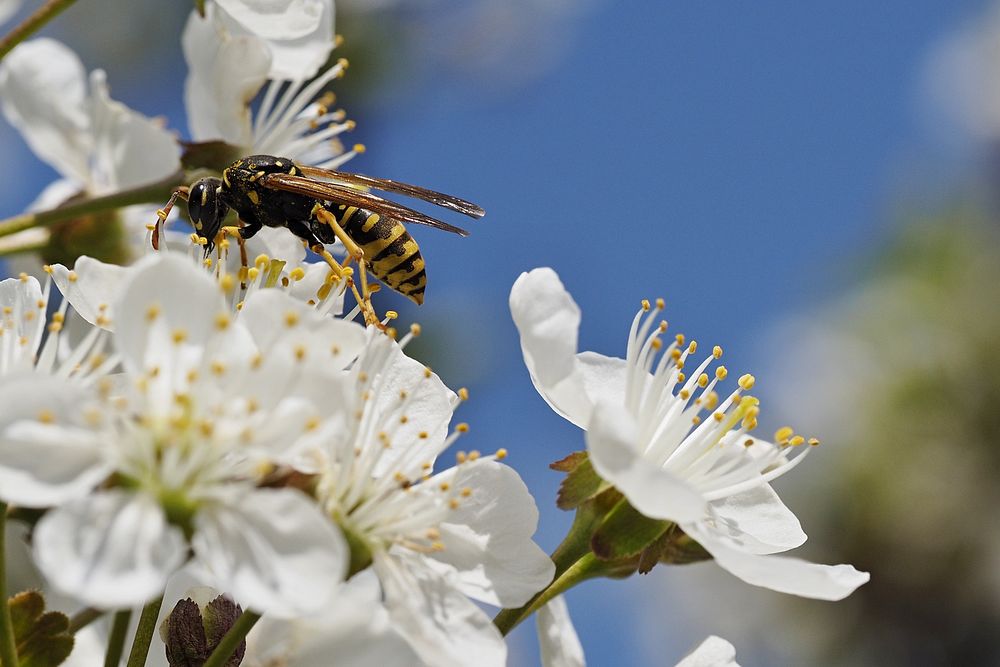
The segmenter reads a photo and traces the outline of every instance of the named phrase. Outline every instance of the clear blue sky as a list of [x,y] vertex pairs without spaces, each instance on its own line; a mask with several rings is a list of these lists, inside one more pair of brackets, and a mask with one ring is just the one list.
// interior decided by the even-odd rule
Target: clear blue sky
[[[618,1],[598,4],[564,29],[573,31],[572,50],[555,70],[536,82],[497,93],[488,80],[460,84],[421,75],[402,91],[380,91],[365,106],[350,109],[369,152],[351,167],[475,199],[489,211],[468,240],[418,229],[429,267],[428,301],[419,313],[396,301],[405,318],[417,317],[448,355],[428,350],[431,362],[452,386],[469,385],[474,397],[459,416],[474,427],[466,446],[487,450],[505,446],[543,509],[540,542],[552,548],[570,519],[551,505],[559,478],[544,465],[583,445],[581,434],[550,411],[534,391],[524,369],[507,306],[507,290],[520,272],[543,264],[555,267],[584,310],[583,348],[621,354],[628,325],[640,298],[665,296],[671,323],[704,343],[724,345],[732,370],[753,370],[766,388],[767,374],[758,340],[771,322],[848,282],[850,262],[885,233],[900,173],[919,166],[931,153],[917,108],[926,57],[943,36],[983,10],[983,1],[699,2]],[[591,665],[662,664],[676,658],[712,628],[669,632],[676,619],[664,617],[663,643],[654,655],[635,638],[638,611],[629,602],[639,583],[598,582],[568,596]],[[87,67],[108,66],[115,95],[148,113],[166,114],[174,127],[184,127],[180,78],[115,77],[115,67],[88,60]],[[50,177],[6,127],[0,137],[13,178],[0,184],[0,214],[16,213]],[[521,632],[526,651],[533,651],[533,637]],[[178,72],[179,49],[166,55]]]

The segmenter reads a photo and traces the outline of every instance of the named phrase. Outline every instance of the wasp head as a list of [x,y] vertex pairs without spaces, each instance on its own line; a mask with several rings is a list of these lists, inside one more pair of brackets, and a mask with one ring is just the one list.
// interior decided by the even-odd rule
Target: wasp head
[[191,187],[188,198],[188,210],[191,221],[198,236],[205,240],[205,251],[206,257],[214,248],[214,241],[229,210],[229,206],[224,196],[223,183],[219,178],[202,178],[195,182]]

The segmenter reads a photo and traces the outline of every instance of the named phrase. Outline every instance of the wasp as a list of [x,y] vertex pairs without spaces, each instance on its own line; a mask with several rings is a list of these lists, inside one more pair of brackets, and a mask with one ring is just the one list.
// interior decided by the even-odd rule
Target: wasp
[[471,202],[420,187],[391,180],[303,165],[287,158],[255,154],[235,161],[224,170],[221,178],[209,177],[199,179],[190,186],[176,189],[165,207],[158,212],[159,224],[164,221],[177,197],[186,198],[190,219],[205,248],[206,258],[212,252],[220,233],[233,229],[222,227],[230,208],[238,214],[241,225],[233,231],[241,242],[252,237],[263,227],[285,227],[326,260],[338,277],[352,275],[323,248],[339,239],[348,251],[348,262],[357,260],[363,291],[354,295],[370,306],[366,272],[419,305],[423,303],[426,280],[425,262],[417,244],[403,223],[421,224],[464,236],[469,234],[465,230],[369,192],[374,189],[412,197],[473,218],[482,218],[486,211]]

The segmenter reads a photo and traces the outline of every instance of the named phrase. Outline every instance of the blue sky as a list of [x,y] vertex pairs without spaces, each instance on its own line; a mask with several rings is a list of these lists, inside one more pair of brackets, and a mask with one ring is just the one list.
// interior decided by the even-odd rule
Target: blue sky
[[[430,362],[452,386],[469,385],[473,398],[458,417],[474,427],[467,446],[485,450],[507,447],[543,512],[539,542],[551,549],[570,520],[551,504],[559,478],[544,465],[583,445],[581,433],[550,411],[529,383],[507,307],[508,288],[520,272],[543,264],[556,268],[584,311],[581,348],[621,355],[630,320],[641,298],[664,296],[672,325],[706,344],[722,344],[732,371],[753,370],[766,391],[768,353],[759,342],[770,323],[850,283],[854,260],[887,233],[900,184],[920,173],[935,173],[937,154],[920,110],[926,58],[943,37],[983,11],[982,1],[700,2],[621,2],[599,4],[556,29],[569,32],[571,49],[556,68],[532,82],[497,90],[491,77],[451,80],[417,68],[402,89],[383,89],[350,111],[369,150],[351,168],[452,192],[482,204],[489,213],[467,240],[425,229],[415,230],[429,264],[427,303],[419,312],[395,300],[405,319],[419,318],[435,348],[427,350]],[[683,610],[664,612],[661,647],[638,639],[636,627],[652,622],[632,601],[643,581],[590,583],[568,597],[591,664],[660,664],[676,658],[713,628],[686,627]],[[174,127],[184,128],[179,46],[163,61],[174,76],[136,74],[121,64],[87,61],[88,67],[106,66],[115,95],[147,113],[166,115]],[[6,125],[0,131],[9,177],[0,182],[0,216],[19,212],[51,177]],[[522,631],[520,651],[533,651],[533,637]],[[76,37],[64,29],[59,36],[74,45]]]

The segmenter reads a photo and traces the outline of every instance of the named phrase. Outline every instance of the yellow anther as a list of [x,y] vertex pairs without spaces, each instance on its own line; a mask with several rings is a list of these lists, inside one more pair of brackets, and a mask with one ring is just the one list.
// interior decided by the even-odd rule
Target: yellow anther
[[146,313],[146,317],[147,321],[151,322],[155,320],[159,315],[161,311],[160,307],[155,304],[148,306]]
[[262,269],[267,266],[270,262],[270,257],[265,254],[259,254],[254,261],[254,265],[259,268]]
[[463,497],[467,498],[471,496],[472,494],[472,489],[469,487],[465,487],[461,489],[460,494]]
[[440,490],[446,492],[450,489],[450,483],[446,482],[442,482],[439,486]]
[[418,435],[418,438],[422,439],[426,439],[429,437],[429,433],[425,431],[421,431]]
[[670,353],[672,358],[675,362],[679,361],[682,354],[680,350],[673,348]]
[[53,273],[53,269],[51,265],[47,264],[43,266],[43,271],[48,274],[52,274]]
[[188,335],[185,329],[175,329],[172,334],[172,341],[176,344],[182,343],[186,340]]
[[334,356],[338,356],[341,352],[341,348],[337,345],[335,344],[331,346],[331,354]]
[[497,450],[495,456],[497,460],[501,460],[505,459],[508,455],[508,450],[502,448]]
[[297,267],[289,273],[289,278],[294,281],[299,281],[303,279],[306,275],[304,270],[300,267]]
[[809,438],[807,442],[809,445],[814,447],[819,445],[820,444],[820,440],[814,437],[813,438]]
[[432,542],[431,547],[432,551],[439,552],[445,550],[445,544],[439,541],[434,541],[436,542]]
[[661,339],[657,338],[654,338],[651,342],[651,346],[653,350],[658,350],[662,348],[662,343]]
[[355,152],[359,154],[362,154],[366,152],[366,147],[363,143],[358,143],[353,146],[354,153]]
[[723,380],[728,376],[728,371],[725,366],[720,366],[716,369],[715,373],[717,380]]
[[750,374],[745,374],[739,378],[738,384],[742,389],[747,390],[751,389],[755,383],[755,378]]
[[154,365],[148,369],[147,374],[149,378],[155,378],[159,375],[160,369],[159,365]]
[[385,312],[384,318],[388,320],[393,320],[399,317],[397,312],[392,310],[389,310]]
[[259,408],[259,404],[256,399],[252,398],[247,398],[246,404],[246,408],[248,413],[252,413],[256,412]]
[[206,268],[211,268],[213,264],[213,262],[212,258],[205,258],[203,261],[203,266]]
[[231,319],[229,315],[225,313],[218,313],[215,318],[215,324],[216,328],[220,330],[224,330],[228,328],[231,323]]
[[469,424],[463,422],[456,425],[455,430],[459,433],[467,433],[469,430]]
[[799,446],[806,443],[806,441],[804,437],[797,435],[789,439],[789,445],[794,447]]
[[705,388],[709,382],[709,378],[706,373],[702,373],[698,378],[697,383],[699,387]]
[[659,328],[660,333],[665,333],[668,329],[669,325],[668,325],[667,321],[663,320],[665,321],[661,321],[658,328]]
[[216,375],[221,375],[225,373],[226,367],[222,362],[218,361],[212,361],[210,367],[212,372]]
[[457,391],[460,400],[465,401],[469,399],[469,392],[467,388],[463,387]]
[[196,369],[192,369],[187,372],[186,378],[189,383],[194,383],[198,378],[198,372]]
[[478,460],[481,456],[480,452],[476,450],[474,450],[468,453],[468,460],[470,461],[474,461]]
[[52,424],[55,420],[55,415],[50,411],[46,409],[41,411],[38,415],[37,420],[42,423],[47,424]]
[[75,271],[72,270],[68,272],[68,280],[71,282],[75,282],[78,280],[78,276]]
[[288,311],[285,315],[284,320],[287,327],[293,327],[297,325],[299,321],[299,315],[294,311]]
[[643,311],[649,311],[650,309],[650,304],[649,300],[645,299],[644,298],[641,302],[641,307]]
[[398,421],[402,424],[406,424],[409,420],[407,415],[401,415]]
[[665,302],[663,298],[657,298],[656,301],[656,305],[657,309],[662,310],[665,308]]
[[255,266],[249,268],[247,274],[249,280],[254,281],[259,277],[260,273],[260,269]]
[[36,306],[40,309],[42,309],[46,308],[47,304],[45,300],[40,299],[36,302]]
[[701,423],[701,417],[700,417],[696,415],[692,418],[692,424],[697,425]]
[[28,280],[28,274],[24,272],[20,272],[18,277],[21,282],[27,282]]
[[675,338],[678,346],[683,346],[685,343],[685,339],[686,341],[684,334],[677,334]]
[[255,370],[259,368],[263,362],[263,358],[262,354],[258,353],[251,359],[251,368]]
[[686,400],[690,397],[690,393],[687,389],[682,389],[679,393],[679,397],[684,400]]
[[689,343],[688,348],[688,353],[693,355],[696,351],[697,347],[697,341],[693,340]]
[[54,313],[52,317],[52,321],[60,324],[64,322],[65,317],[63,313],[57,312],[58,313]]
[[456,454],[456,459],[457,463],[461,464],[467,462],[467,454],[463,451],[458,451]]
[[420,335],[422,331],[421,325],[417,323],[410,324],[410,333],[415,337]]
[[789,426],[785,426],[778,429],[774,434],[775,442],[779,444],[784,444],[788,442],[794,434],[793,428]]
[[[678,373],[678,375],[677,379],[678,383],[683,383],[686,381],[686,377],[684,373],[680,372],[682,373]],[[681,368],[684,366],[680,365],[677,367]]]
[[754,445],[755,443],[754,439],[750,438],[748,438],[743,443],[746,448],[748,448]]
[[232,291],[235,285],[235,280],[232,274],[227,273],[220,277],[220,285],[223,291],[228,292]]
[[297,361],[303,361],[307,355],[307,348],[303,345],[296,345],[294,349],[294,354]]
[[713,357],[716,359],[720,359],[723,355],[723,349],[719,346],[717,345],[713,347]]
[[453,498],[449,500],[449,507],[450,509],[455,510],[459,508],[460,504],[458,500]]

